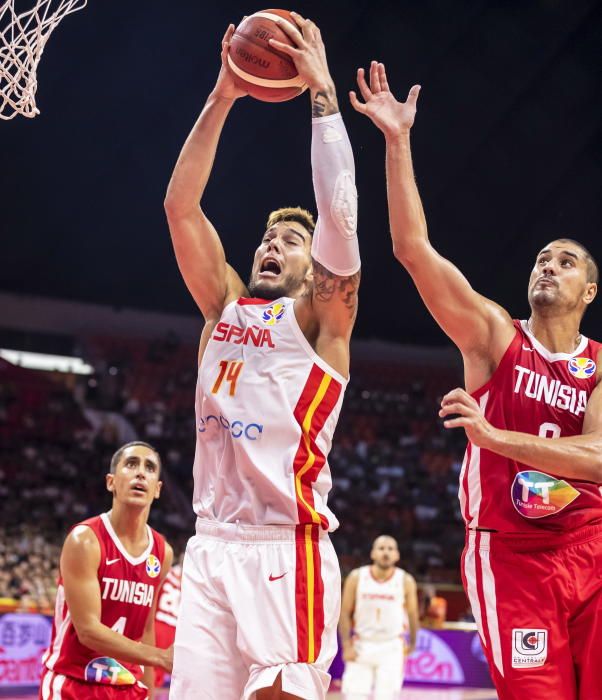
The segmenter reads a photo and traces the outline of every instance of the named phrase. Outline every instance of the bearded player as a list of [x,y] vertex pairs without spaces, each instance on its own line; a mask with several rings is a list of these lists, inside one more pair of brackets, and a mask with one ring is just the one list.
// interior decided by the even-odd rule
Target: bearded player
[[206,699],[324,698],[329,684],[328,668],[337,648],[336,632],[340,603],[340,577],[337,559],[327,534],[339,525],[326,502],[331,483],[327,459],[349,372],[349,341],[356,314],[360,262],[356,228],[356,195],[352,151],[338,107],[321,37],[317,25],[295,13],[295,24],[279,21],[296,46],[273,45],[290,56],[308,86],[313,110],[311,158],[318,217],[315,229],[311,215],[301,209],[282,209],[271,213],[254,259],[248,287],[228,264],[218,234],[199,206],[211,169],[222,127],[236,99],[243,96],[224,67],[233,25],[227,31],[222,44],[222,67],[216,84],[181,153],[167,192],[166,209],[179,269],[206,322],[200,344],[196,407],[197,441],[194,470],[194,505],[197,535],[189,540],[183,566],[181,610],[176,631],[171,696],[177,700]]
[[[414,577],[396,565],[399,560],[399,549],[395,538],[383,534],[374,541],[371,552],[372,564],[352,570],[344,583],[339,630],[342,644],[345,668],[342,680],[342,692],[345,700],[393,700],[399,697],[403,680],[405,654],[414,651],[418,629],[418,604],[416,583]],[[403,635],[409,624],[409,646],[405,650]]]
[[395,256],[407,269],[434,318],[460,349],[464,361],[466,390],[456,389],[443,398],[441,412],[446,428],[464,427],[469,442],[460,478],[460,502],[468,533],[463,558],[463,579],[501,700],[593,700],[602,696],[599,667],[594,661],[602,648],[602,489],[602,432],[601,345],[580,333],[580,320],[597,293],[598,268],[590,253],[579,242],[564,238],[550,241],[537,253],[528,284],[529,320],[513,320],[503,308],[475,292],[455,266],[436,252],[429,241],[426,223],[412,168],[409,132],[414,121],[419,85],[412,88],[405,104],[396,101],[389,89],[383,64],[371,63],[369,87],[361,70],[357,77],[364,103],[351,94],[353,106],[371,119],[385,135],[387,184],[391,232]]
[[107,490],[113,494],[112,510],[74,526],[64,544],[60,561],[60,574],[50,646],[42,660],[44,665],[39,696],[42,700],[142,700],[149,697],[149,691],[153,686],[153,665],[170,670],[173,650],[156,648],[154,644],[154,615],[158,588],[172,562],[172,551],[161,535],[147,525],[151,503],[159,497],[162,484],[160,477],[161,461],[155,449],[145,442],[132,442],[123,446],[114,454],[106,480]]

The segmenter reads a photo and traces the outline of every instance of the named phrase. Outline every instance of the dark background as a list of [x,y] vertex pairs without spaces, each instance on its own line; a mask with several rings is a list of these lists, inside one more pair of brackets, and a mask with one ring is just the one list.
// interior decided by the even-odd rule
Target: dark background
[[[314,2],[300,0],[294,8],[321,26],[347,127],[355,150],[360,207],[363,284],[357,335],[410,342],[443,343],[445,338],[424,309],[406,273],[392,257],[387,223],[383,137],[369,121],[352,110],[345,93],[353,88],[356,68],[374,59],[385,62],[393,91],[403,99],[412,83],[423,84],[413,139],[415,166],[434,245],[461,267],[476,289],[506,306],[512,315],[527,316],[526,281],[536,253],[550,239],[561,236],[577,237],[599,257],[602,179],[602,92],[601,88],[602,2],[556,0],[484,2],[461,0]],[[182,283],[172,253],[162,205],[165,188],[178,152],[217,76],[220,40],[226,25],[259,8],[242,2],[203,2],[199,0],[90,0],[87,8],[66,18],[50,39],[39,68],[38,118],[0,122],[0,194],[2,243],[0,289],[129,307],[192,313],[196,310]],[[237,103],[227,123],[203,206],[222,235],[228,258],[245,279],[269,209],[298,204],[314,209],[309,158],[310,100],[305,96],[277,106],[246,99]],[[583,331],[600,338],[602,300],[587,313]]]

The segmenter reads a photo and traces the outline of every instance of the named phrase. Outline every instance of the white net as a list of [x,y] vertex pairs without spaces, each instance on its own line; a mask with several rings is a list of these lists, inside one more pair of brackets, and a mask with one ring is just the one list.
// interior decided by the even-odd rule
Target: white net
[[27,0],[31,8],[19,10],[16,6],[24,0],[0,0],[0,119],[11,119],[19,114],[31,118],[39,114],[35,101],[37,86],[36,70],[46,43],[51,33],[65,16],[82,8],[87,4],[87,0]]

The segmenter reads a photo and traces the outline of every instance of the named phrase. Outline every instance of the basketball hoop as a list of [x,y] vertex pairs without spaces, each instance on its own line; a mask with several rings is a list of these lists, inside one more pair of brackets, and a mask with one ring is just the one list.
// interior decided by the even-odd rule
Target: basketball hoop
[[51,33],[65,16],[83,8],[87,4],[87,0],[34,0],[34,6],[20,13],[15,9],[15,5],[24,0],[0,0],[0,119],[9,120],[20,114],[31,119],[39,113],[34,100],[37,88],[36,70],[46,43]]

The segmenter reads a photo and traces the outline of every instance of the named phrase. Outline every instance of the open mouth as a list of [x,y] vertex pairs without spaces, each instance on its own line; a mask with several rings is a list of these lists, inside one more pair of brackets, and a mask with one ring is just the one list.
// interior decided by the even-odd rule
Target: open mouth
[[137,492],[142,493],[146,493],[147,491],[147,487],[140,483],[135,483],[131,488],[131,490]]
[[262,277],[276,277],[280,274],[281,270],[281,266],[275,259],[271,258],[267,258],[263,260],[260,268],[259,275]]

